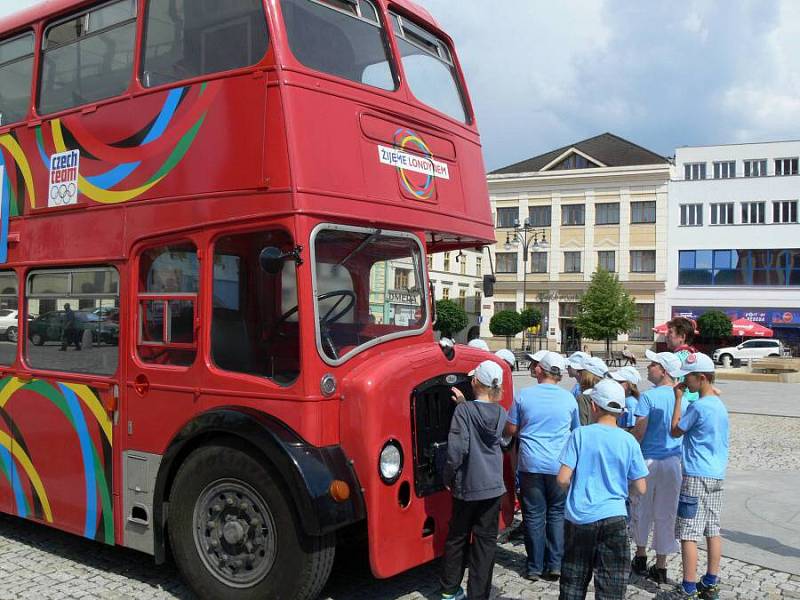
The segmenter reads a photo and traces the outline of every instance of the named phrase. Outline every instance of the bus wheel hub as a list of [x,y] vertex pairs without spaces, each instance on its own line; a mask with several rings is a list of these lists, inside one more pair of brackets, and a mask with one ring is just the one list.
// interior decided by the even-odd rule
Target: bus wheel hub
[[253,586],[267,575],[275,561],[277,550],[274,521],[269,507],[260,494],[246,483],[239,480],[219,480],[208,485],[199,495],[195,504],[194,517],[194,539],[197,551],[208,571],[226,585],[240,588]]

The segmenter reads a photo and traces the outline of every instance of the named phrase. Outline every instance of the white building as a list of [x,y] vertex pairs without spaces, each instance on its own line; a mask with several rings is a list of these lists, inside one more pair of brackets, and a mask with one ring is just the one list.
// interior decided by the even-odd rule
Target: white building
[[428,265],[429,277],[433,286],[435,300],[448,299],[460,304],[467,312],[468,324],[466,328],[455,335],[456,342],[465,343],[472,328],[479,326],[480,322],[482,291],[482,278],[483,262],[486,258],[486,254],[471,250],[436,253],[428,256]]
[[[584,345],[574,324],[579,300],[598,266],[616,274],[635,300],[639,313],[635,327],[619,339],[650,348],[653,342],[653,325],[667,319],[666,298],[668,185],[672,168],[668,159],[610,133],[605,133],[494,171],[488,175],[490,198],[496,221],[497,245],[491,249],[497,277],[494,298],[484,300],[482,337],[492,337],[488,325],[492,315],[501,310],[520,310],[527,305],[541,310],[544,325],[534,343],[567,352],[579,349]],[[519,242],[506,245],[507,237],[513,241],[515,224],[522,224],[527,220],[547,242],[547,247],[529,247],[530,255],[525,262],[523,245]]]
[[789,141],[681,148],[677,149],[669,196],[670,213],[669,228],[668,300],[671,315],[685,315],[695,318],[711,308],[723,310],[735,318],[744,317],[774,329],[777,337],[793,344],[800,342],[800,226],[798,222],[798,200],[800,196],[800,176],[798,172],[800,141]]

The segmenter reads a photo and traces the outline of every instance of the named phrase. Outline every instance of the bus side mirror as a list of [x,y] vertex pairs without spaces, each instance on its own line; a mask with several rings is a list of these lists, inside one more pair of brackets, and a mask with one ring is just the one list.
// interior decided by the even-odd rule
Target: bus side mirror
[[484,297],[492,297],[494,294],[494,285],[496,281],[495,275],[484,275],[483,280],[483,293]]
[[292,260],[298,265],[302,265],[302,260],[299,255],[302,251],[302,247],[298,246],[289,252],[284,252],[279,248],[273,246],[269,246],[262,249],[259,256],[259,263],[262,270],[269,274],[275,275],[282,271],[283,263],[287,260]]

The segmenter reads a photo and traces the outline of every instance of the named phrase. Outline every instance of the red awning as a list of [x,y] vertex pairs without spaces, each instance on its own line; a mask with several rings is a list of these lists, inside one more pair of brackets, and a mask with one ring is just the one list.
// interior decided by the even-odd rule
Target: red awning
[[762,325],[744,318],[741,318],[736,320],[732,321],[732,335],[743,337],[773,337],[773,330]]

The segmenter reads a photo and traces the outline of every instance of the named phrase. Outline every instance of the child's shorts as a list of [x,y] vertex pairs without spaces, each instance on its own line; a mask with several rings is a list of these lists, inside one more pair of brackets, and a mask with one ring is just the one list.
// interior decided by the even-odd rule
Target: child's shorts
[[675,534],[678,540],[687,541],[697,541],[704,537],[714,537],[720,535],[720,516],[722,505],[723,480],[717,479],[684,475],[680,493],[676,523]]

